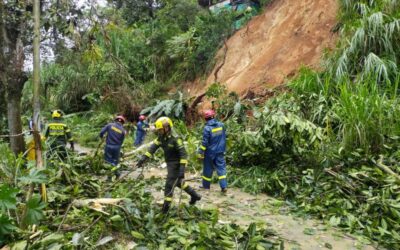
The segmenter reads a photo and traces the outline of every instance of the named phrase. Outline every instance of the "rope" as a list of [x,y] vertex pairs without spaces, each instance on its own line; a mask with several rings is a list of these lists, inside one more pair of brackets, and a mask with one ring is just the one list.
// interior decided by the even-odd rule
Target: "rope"
[[3,138],[16,137],[29,133],[33,132],[33,130],[26,130],[28,131],[24,131],[18,134],[12,134],[4,135],[0,135],[0,138]]

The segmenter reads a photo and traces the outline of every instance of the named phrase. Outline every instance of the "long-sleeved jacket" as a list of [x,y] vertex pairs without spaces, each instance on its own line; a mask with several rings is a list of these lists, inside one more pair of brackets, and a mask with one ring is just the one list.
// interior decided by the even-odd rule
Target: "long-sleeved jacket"
[[136,145],[140,145],[143,141],[146,134],[145,127],[146,129],[149,125],[145,122],[143,121],[139,121],[137,124],[137,128],[135,142],[134,144]]
[[122,145],[123,142],[125,137],[126,131],[121,124],[117,122],[112,122],[114,123],[110,123],[103,127],[100,133],[100,137],[103,138],[104,134],[107,133],[106,144],[109,145]]
[[200,154],[210,155],[214,155],[216,154],[225,152],[226,148],[226,130],[223,123],[219,122],[214,119],[210,119],[212,120],[207,121],[205,126],[203,130],[203,136],[201,145],[199,151]]
[[53,122],[49,123],[47,126],[45,133],[45,137],[48,138],[52,138],[55,142],[60,143],[66,144],[68,140],[68,142],[73,142],[73,138],[71,132],[71,131],[65,123],[63,123],[61,119],[54,119]]
[[176,135],[170,135],[168,136],[160,136],[152,142],[148,150],[144,155],[148,158],[152,158],[155,152],[161,147],[164,151],[164,155],[167,165],[181,165],[181,172],[184,171],[184,167],[186,166],[188,162],[187,157],[187,153],[184,145],[183,140]]

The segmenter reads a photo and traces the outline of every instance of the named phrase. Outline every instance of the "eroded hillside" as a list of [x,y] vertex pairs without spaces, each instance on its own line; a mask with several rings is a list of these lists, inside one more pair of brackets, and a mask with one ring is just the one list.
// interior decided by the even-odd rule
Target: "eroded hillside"
[[337,23],[336,16],[339,7],[336,0],[303,0],[299,1],[287,0],[274,0],[266,9],[264,13],[256,17],[229,39],[218,53],[215,67],[206,80],[199,83],[192,93],[197,94],[203,92],[205,88],[215,81],[226,84],[228,90],[243,93],[250,89],[257,89],[270,88],[281,84],[288,78],[296,74],[302,65],[309,66],[315,68],[319,66],[325,49],[334,46],[336,36],[332,31]]

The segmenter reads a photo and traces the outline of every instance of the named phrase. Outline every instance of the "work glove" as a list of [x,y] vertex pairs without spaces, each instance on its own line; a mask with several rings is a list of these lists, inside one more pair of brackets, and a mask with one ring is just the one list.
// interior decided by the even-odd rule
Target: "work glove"
[[181,165],[179,171],[179,176],[177,177],[184,179],[185,175],[185,166]]
[[74,149],[74,142],[70,142],[70,147],[72,151],[76,151]]

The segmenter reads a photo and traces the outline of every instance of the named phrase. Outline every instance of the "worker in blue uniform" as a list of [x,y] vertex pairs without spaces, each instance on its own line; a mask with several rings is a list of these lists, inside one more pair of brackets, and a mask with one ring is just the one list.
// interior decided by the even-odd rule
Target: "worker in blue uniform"
[[136,136],[134,144],[135,147],[138,147],[143,144],[147,131],[149,127],[148,123],[146,121],[146,116],[142,115],[139,116],[139,121],[137,124]]
[[106,162],[114,166],[118,166],[120,156],[120,152],[126,133],[126,131],[122,125],[126,122],[125,117],[118,115],[114,120],[114,122],[112,122],[103,127],[100,133],[100,138],[103,138],[106,133],[107,135],[106,140],[106,144],[104,150],[104,158]]
[[216,170],[218,177],[222,193],[226,193],[227,189],[226,168],[225,156],[226,144],[226,130],[223,123],[220,122],[215,119],[215,110],[206,110],[204,113],[204,119],[207,121],[203,130],[203,135],[202,142],[198,151],[198,158],[203,159],[203,167],[202,184],[202,188],[206,189],[210,189],[211,180],[213,173],[214,169]]

